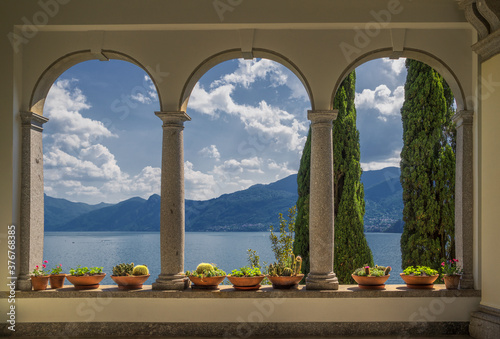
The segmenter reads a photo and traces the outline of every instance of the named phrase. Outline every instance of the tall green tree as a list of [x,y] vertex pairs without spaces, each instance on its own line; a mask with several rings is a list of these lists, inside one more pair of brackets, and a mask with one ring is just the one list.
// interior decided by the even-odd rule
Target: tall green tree
[[[334,177],[334,220],[335,224],[334,247],[334,270],[340,282],[345,284],[354,282],[351,277],[351,273],[357,268],[367,264],[373,266],[373,257],[363,232],[364,228],[363,218],[365,210],[363,185],[360,181],[362,171],[360,165],[359,133],[356,127],[355,90],[356,77],[354,70],[342,83],[336,95],[334,102],[334,108],[340,110],[333,127]],[[295,228],[294,252],[303,256],[305,273],[309,272],[309,203],[310,181],[310,130],[303,152],[298,177],[298,191],[299,197],[297,203],[298,213]]]
[[449,87],[441,76],[429,66],[418,61],[407,59],[406,64],[408,72],[405,87],[405,101],[401,111],[403,126],[403,148],[401,154],[401,180],[404,206],[403,213],[404,228],[401,240],[402,264],[403,268],[412,265],[426,265],[438,270],[443,259],[454,257],[454,203],[455,173],[455,129],[451,119],[454,113],[453,104],[453,96]]

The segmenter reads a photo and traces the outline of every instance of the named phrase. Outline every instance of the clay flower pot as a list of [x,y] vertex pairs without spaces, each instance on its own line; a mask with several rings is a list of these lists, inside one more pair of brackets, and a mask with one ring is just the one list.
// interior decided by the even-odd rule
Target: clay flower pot
[[267,277],[271,282],[274,289],[294,289],[298,288],[298,285],[304,276],[304,274],[298,274],[300,275],[292,276],[270,276],[268,275]]
[[444,279],[446,289],[458,289],[459,287],[460,281],[462,276],[460,275],[446,275],[442,278]]
[[264,275],[252,277],[234,277],[230,275],[226,276],[231,283],[232,283],[234,288],[238,290],[255,290],[260,288],[261,287],[260,283],[265,277]]
[[136,276],[132,275],[128,276],[117,276],[111,275],[111,277],[116,284],[117,284],[119,289],[126,290],[131,290],[142,289],[144,282],[150,277],[149,273],[148,275],[140,275]]
[[65,278],[66,278],[66,274],[51,274],[49,277],[51,289],[58,289],[63,287]]
[[218,289],[218,285],[223,282],[223,281],[226,277],[225,274],[224,276],[206,277],[201,278],[199,277],[193,276],[189,276],[189,278],[193,284],[192,288],[197,289],[210,289],[214,290]]
[[374,276],[359,276],[352,274],[352,278],[358,283],[358,287],[362,289],[377,290],[385,289],[385,283],[391,275],[386,275],[378,277]]
[[43,275],[38,276],[31,276],[32,287],[34,291],[41,290],[46,290],[49,280],[49,275]]
[[86,275],[80,276],[68,275],[67,278],[69,282],[73,284],[75,289],[78,290],[95,289],[99,288],[99,285],[106,275],[105,273],[101,273],[103,274],[91,275]]
[[433,283],[437,279],[439,275],[428,276],[424,275],[423,276],[405,275],[404,273],[400,273],[401,278],[404,280],[407,285],[408,288],[413,289],[433,289],[434,287]]

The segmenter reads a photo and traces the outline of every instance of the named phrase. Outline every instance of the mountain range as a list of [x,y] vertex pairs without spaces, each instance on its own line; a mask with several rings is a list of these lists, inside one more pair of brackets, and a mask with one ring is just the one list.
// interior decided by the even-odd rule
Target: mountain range
[[[269,184],[258,184],[241,191],[222,195],[216,198],[203,201],[185,200],[186,231],[268,231],[271,224],[278,225],[278,213],[286,215],[288,211],[297,201],[297,175],[295,174]],[[146,199],[136,197],[114,204],[101,203],[96,205],[91,205],[55,198],[45,195],[45,231],[160,231],[160,196],[155,194]],[[363,172],[362,179],[365,189],[365,231],[378,232],[389,230],[393,232],[402,232],[402,190],[399,180],[399,168],[392,168]]]

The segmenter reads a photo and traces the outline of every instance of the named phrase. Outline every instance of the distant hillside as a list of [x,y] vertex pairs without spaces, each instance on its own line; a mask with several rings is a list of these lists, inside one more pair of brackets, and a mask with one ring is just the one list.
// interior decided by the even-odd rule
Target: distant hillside
[[[247,189],[204,201],[185,200],[186,231],[268,231],[270,224],[278,225],[278,213],[286,214],[289,208],[297,203],[297,176],[296,174],[267,185],[258,184]],[[147,200],[137,197],[126,200],[114,205],[106,204],[91,205],[45,196],[45,230],[50,231],[160,231],[160,197],[154,194]],[[390,232],[398,232],[402,225],[392,225],[402,218],[402,190],[399,180],[399,168],[387,168],[382,170],[364,172],[361,179],[364,183],[366,208],[365,219],[365,231],[376,232],[386,231],[391,226]]]

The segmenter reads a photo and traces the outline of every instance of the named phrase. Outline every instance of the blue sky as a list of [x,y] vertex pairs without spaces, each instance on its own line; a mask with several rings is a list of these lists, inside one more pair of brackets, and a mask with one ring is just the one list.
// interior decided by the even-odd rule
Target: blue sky
[[[153,114],[160,109],[157,94],[145,72],[136,66],[122,61],[89,61],[77,65],[68,70],[54,83],[47,98],[44,113],[50,120],[44,127],[44,147],[45,193],[51,196],[89,203],[109,202],[114,203],[135,196],[146,198],[160,191],[161,140],[162,136],[161,120]],[[202,77],[191,94],[187,111],[193,120],[185,123],[184,136],[185,158],[185,186],[187,199],[205,200],[246,188],[254,184],[272,182],[297,172],[309,125],[306,115],[310,103],[304,88],[296,76],[282,65],[266,59],[251,60],[231,60],[214,67]],[[363,170],[370,170],[399,165],[399,155],[402,145],[402,130],[400,110],[403,103],[406,72],[403,60],[378,59],[358,67],[356,89],[357,124],[360,131],[361,159]]]

